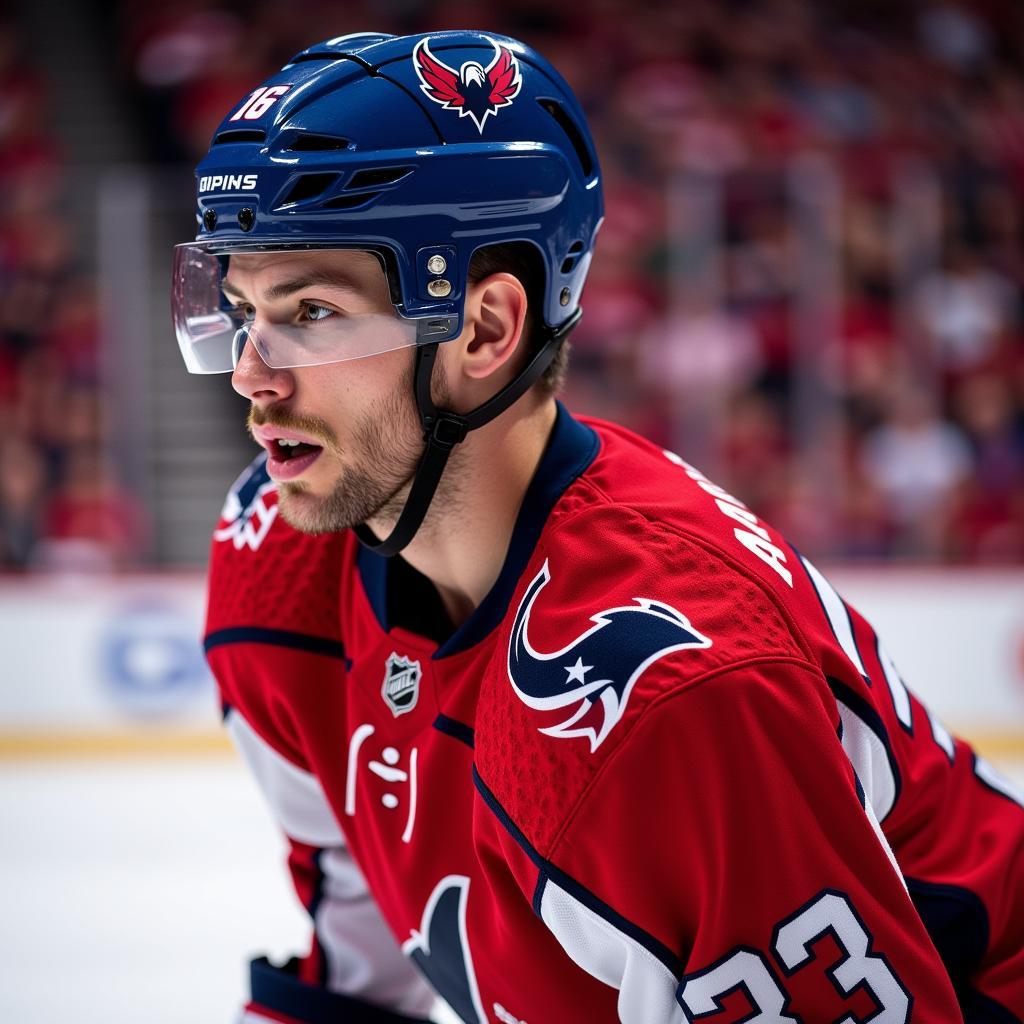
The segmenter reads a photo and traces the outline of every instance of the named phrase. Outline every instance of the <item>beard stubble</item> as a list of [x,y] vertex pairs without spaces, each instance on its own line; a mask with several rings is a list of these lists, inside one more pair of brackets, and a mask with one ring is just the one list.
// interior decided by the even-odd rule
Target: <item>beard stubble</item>
[[[258,415],[250,409],[249,426],[267,424],[286,429],[290,427],[318,437],[324,442],[325,452],[332,454],[342,465],[338,480],[322,498],[312,494],[304,481],[281,482],[278,487],[280,515],[293,528],[308,535],[338,532],[373,519],[388,526],[396,521],[404,505],[406,494],[423,452],[422,430],[413,397],[413,370],[411,365],[393,389],[376,401],[353,427],[347,451],[338,445],[331,427],[321,418],[280,412]],[[438,406],[447,407],[450,395],[443,367],[436,366],[431,395]]]

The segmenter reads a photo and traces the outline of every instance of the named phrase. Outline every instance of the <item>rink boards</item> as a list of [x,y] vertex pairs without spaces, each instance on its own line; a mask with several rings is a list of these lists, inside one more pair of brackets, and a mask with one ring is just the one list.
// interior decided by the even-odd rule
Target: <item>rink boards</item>
[[[224,749],[214,686],[204,662],[200,643],[204,608],[203,582],[199,573],[98,579],[0,578],[0,757],[127,753],[166,754],[207,753]],[[838,591],[873,621],[908,686],[951,728],[994,755],[1024,756],[1024,574],[1017,570],[917,569],[845,569],[827,571]]]

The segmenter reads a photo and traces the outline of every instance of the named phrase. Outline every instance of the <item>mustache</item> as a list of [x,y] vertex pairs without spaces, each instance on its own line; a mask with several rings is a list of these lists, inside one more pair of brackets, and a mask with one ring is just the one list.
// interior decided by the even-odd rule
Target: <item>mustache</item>
[[326,421],[319,417],[298,414],[279,409],[262,409],[251,407],[247,416],[246,427],[251,437],[254,427],[263,426],[271,426],[283,429],[291,429],[314,437],[323,442],[324,447],[338,448],[334,432]]

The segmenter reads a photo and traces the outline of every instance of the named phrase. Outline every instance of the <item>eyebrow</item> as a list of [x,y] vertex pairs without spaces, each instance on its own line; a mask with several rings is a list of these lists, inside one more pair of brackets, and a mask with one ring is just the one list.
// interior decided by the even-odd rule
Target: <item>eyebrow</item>
[[[359,284],[350,276],[340,270],[315,270],[299,277],[272,285],[266,291],[264,297],[266,301],[275,301],[289,296],[308,287],[316,285],[324,285],[356,292],[361,290]],[[221,289],[244,300],[245,295],[227,279],[221,281]]]

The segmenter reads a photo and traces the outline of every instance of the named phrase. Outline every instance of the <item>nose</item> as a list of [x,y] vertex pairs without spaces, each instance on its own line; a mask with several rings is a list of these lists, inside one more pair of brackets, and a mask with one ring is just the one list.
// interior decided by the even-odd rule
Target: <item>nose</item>
[[251,338],[246,337],[231,378],[232,387],[236,392],[255,403],[263,402],[267,404],[281,400],[290,396],[294,389],[294,377],[289,370],[270,367],[261,356]]

